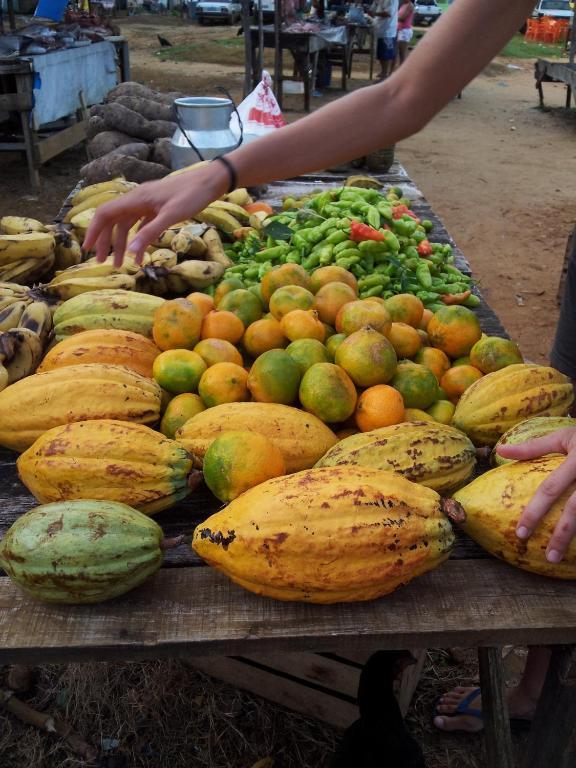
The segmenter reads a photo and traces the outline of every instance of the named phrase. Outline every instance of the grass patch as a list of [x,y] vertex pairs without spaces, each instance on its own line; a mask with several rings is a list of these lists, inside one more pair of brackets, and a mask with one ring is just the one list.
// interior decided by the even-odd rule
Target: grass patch
[[526,41],[521,34],[517,34],[510,41],[501,52],[501,55],[506,57],[524,59],[547,58],[561,58],[566,56],[563,44],[548,44]]
[[198,62],[232,64],[243,64],[244,58],[243,50],[244,42],[243,38],[232,37],[213,40],[209,42],[193,43],[164,47],[154,52],[155,56],[161,61],[184,62]]

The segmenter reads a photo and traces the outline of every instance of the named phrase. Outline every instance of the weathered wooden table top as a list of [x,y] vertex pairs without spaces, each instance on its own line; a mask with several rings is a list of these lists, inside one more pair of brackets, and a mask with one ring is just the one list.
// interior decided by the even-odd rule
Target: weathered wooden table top
[[[221,505],[204,487],[172,509],[155,516],[167,536],[185,534],[184,544],[167,552],[164,567],[144,585],[121,598],[96,606],[47,606],[27,598],[7,577],[0,577],[0,663],[38,663],[150,658],[192,655],[222,655],[289,650],[339,651],[373,647],[375,640],[384,648],[576,643],[576,583],[550,579],[523,572],[491,558],[460,532],[452,558],[438,569],[419,578],[388,596],[372,602],[323,606],[275,601],[250,594],[204,564],[190,549],[191,534],[196,525]],[[22,514],[37,504],[17,477],[14,453],[0,449],[0,536]],[[381,182],[401,186],[417,214],[435,221],[432,241],[453,242],[443,225],[401,166],[395,164]],[[265,199],[277,204],[285,195],[303,194],[325,184],[340,185],[345,177],[313,175],[271,185]],[[485,332],[504,335],[504,330],[490,307],[484,301],[477,311]],[[463,255],[456,248],[457,264],[464,271],[471,271]]]

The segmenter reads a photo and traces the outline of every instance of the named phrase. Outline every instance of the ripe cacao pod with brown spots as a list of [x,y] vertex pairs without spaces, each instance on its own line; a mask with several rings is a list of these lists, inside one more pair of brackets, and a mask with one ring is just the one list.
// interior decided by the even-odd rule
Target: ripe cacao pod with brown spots
[[409,481],[394,473],[356,466],[313,468],[267,481],[245,492],[196,528],[193,539],[193,548],[207,562],[250,591],[280,600],[331,603],[374,599],[388,593],[417,576],[436,567],[448,557],[454,538],[450,522],[442,511],[443,502],[435,491]]

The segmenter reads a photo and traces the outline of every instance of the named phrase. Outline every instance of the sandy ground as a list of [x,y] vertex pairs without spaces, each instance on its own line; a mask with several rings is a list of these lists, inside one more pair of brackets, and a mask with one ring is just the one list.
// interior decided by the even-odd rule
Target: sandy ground
[[[576,113],[563,110],[564,88],[546,85],[547,112],[537,110],[531,61],[496,61],[435,119],[424,131],[397,146],[398,155],[469,259],[486,296],[528,358],[542,363],[547,359],[557,316],[555,297],[567,237],[574,222],[572,191],[575,157],[574,133]],[[130,697],[140,683],[126,680],[152,680],[152,688],[173,680],[167,695],[178,689],[180,698],[199,696],[199,705],[190,716],[204,716],[201,738],[193,754],[179,742],[183,725],[165,702],[154,698],[154,712],[146,726],[146,738],[164,755],[162,744],[177,744],[179,752],[172,757],[171,766],[248,766],[268,754],[275,754],[275,766],[323,766],[333,743],[332,733],[282,715],[282,711],[243,696],[237,720],[231,719],[229,701],[237,697],[233,690],[204,682],[199,695],[197,677],[188,682],[181,669],[159,663],[142,667],[135,665],[42,669],[35,704],[50,708],[63,689],[71,699],[66,713],[94,744],[103,736],[119,737],[122,747],[131,728],[129,717],[135,706]],[[173,19],[138,17],[120,24],[130,39],[133,78],[157,88],[200,94],[214,92],[214,85],[225,84],[237,98],[242,86],[242,47],[217,44],[231,35],[226,27],[200,28]],[[470,653],[464,666],[438,653],[431,656],[409,720],[426,752],[429,768],[479,768],[484,765],[481,736],[445,736],[434,731],[429,721],[435,699],[451,683],[474,679],[476,672]],[[47,219],[56,213],[63,198],[76,182],[84,153],[78,148],[52,161],[42,172],[44,188],[38,199],[28,194],[26,170],[19,157],[0,159],[0,214],[15,213]],[[8,719],[0,718],[0,763],[11,768],[58,768],[64,764],[77,765],[65,749]],[[190,61],[160,62],[156,55],[158,30],[175,44],[194,43]],[[156,751],[149,757],[126,745],[127,757],[101,761],[106,766],[158,765]],[[285,104],[289,121],[302,117],[301,98],[291,97]],[[352,87],[367,86],[367,61],[359,59]],[[119,686],[114,705],[105,706],[112,680]],[[249,709],[253,730],[248,736],[243,718]],[[230,733],[230,751],[222,747],[222,732]],[[142,695],[145,700],[150,688],[147,682]],[[328,98],[341,95],[334,89]],[[326,101],[318,98],[315,108]]]

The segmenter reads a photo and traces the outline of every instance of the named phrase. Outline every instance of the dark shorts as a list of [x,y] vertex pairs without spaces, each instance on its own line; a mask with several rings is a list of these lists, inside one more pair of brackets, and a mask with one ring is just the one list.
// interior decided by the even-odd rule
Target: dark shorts
[[553,366],[572,379],[576,380],[576,229],[572,240],[562,304],[551,355],[551,362]]
[[378,60],[391,60],[395,59],[396,53],[396,37],[379,37],[377,40],[377,49],[376,56]]

